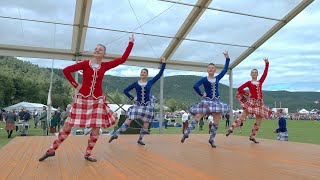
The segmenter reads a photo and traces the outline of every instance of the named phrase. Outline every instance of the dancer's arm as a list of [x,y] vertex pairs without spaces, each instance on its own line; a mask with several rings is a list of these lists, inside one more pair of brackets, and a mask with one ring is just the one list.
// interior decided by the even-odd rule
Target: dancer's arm
[[265,68],[263,74],[260,79],[259,82],[262,83],[264,82],[266,78],[268,73],[269,63],[268,58],[264,58],[265,64]]
[[226,59],[226,60],[223,70],[215,77],[219,80],[227,73],[230,61],[230,59],[227,51],[223,53]]
[[111,69],[119,65],[124,63],[127,59],[130,54],[134,44],[134,38],[133,34],[131,38],[130,38],[128,46],[125,51],[123,55],[121,56],[123,57],[118,58],[108,62],[107,62],[103,64],[107,67],[106,71],[107,70]]
[[78,63],[68,66],[62,70],[64,75],[74,88],[77,88],[79,84],[76,82],[74,78],[73,78],[71,73],[74,72],[79,71],[77,70],[82,70],[85,66],[86,63],[88,63],[86,59],[85,61],[82,61]]
[[243,95],[249,96],[249,93],[243,89],[245,89],[245,88],[249,87],[250,81],[248,81],[242,85],[238,88],[238,92]]
[[135,87],[135,83],[137,82],[133,83],[126,88],[125,88],[123,92],[124,92],[124,93],[130,100],[134,100],[134,97],[128,92],[130,91]]
[[154,84],[163,74],[165,67],[166,67],[165,58],[162,58],[161,61],[162,63],[161,68],[158,74],[150,80],[151,84]]
[[202,93],[199,87],[202,85],[206,77],[202,78],[193,86],[193,88],[201,97],[204,96],[205,93]]

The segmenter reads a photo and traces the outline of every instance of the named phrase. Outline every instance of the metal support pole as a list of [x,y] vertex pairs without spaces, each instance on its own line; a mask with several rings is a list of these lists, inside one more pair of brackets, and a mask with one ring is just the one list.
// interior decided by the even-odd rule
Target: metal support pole
[[231,68],[229,71],[229,96],[230,112],[230,124],[232,124],[234,119],[233,118],[233,73]]
[[162,75],[160,79],[160,108],[159,123],[159,132],[161,135],[162,131],[162,125],[163,119],[164,115],[163,117],[164,103],[163,95],[164,85],[164,75]]
[[[72,127],[71,133],[72,135],[76,135],[77,128],[76,127]],[[74,102],[76,100],[78,92],[78,89],[75,89],[74,98]],[[78,84],[78,72],[79,71],[75,72],[75,80]],[[79,57],[77,56],[75,56],[76,63],[78,63],[79,59]]]

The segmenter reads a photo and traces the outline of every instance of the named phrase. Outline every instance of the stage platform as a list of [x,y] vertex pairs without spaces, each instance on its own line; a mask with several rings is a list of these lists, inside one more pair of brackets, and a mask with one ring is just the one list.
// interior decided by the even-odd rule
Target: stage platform
[[136,143],[138,135],[123,135],[109,145],[109,135],[101,135],[93,152],[93,156],[97,158],[98,162],[94,163],[86,161],[83,157],[83,153],[86,149],[88,136],[70,136],[60,147],[54,156],[40,163],[38,159],[51,144],[55,137],[16,137],[0,150],[0,179],[37,179],[41,180],[46,179],[164,179],[220,179],[224,180],[233,179],[256,180],[315,179],[320,179],[320,145],[316,145],[272,140],[260,139],[260,144],[254,144],[246,137],[232,136],[227,138],[221,134],[217,135],[216,142],[218,147],[214,149],[209,145],[208,140],[209,135],[198,135],[192,134],[183,145],[180,141],[180,135],[146,135],[144,139],[146,146],[141,146]]

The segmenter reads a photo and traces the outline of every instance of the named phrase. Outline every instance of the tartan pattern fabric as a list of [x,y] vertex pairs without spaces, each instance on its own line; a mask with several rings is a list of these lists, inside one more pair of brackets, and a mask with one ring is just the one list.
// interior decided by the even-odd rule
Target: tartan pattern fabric
[[151,104],[151,102],[148,102],[146,105],[142,104],[138,103],[140,102],[136,102],[128,109],[127,114],[129,120],[137,120],[139,119],[145,122],[151,123],[153,121],[154,117],[154,108]]
[[277,138],[277,140],[284,141],[288,141],[288,132],[279,132]]
[[209,99],[211,98],[202,98],[201,102],[194,105],[190,108],[190,113],[194,115],[199,114],[204,114],[202,113],[209,115],[207,114],[216,113],[223,113],[229,112],[230,108],[231,107],[227,104],[220,101],[219,98]]
[[82,128],[89,127],[100,127],[107,128],[115,124],[118,119],[117,114],[112,111],[109,107],[106,102],[106,98],[105,97],[97,99],[93,98],[92,96],[87,98],[85,98],[81,96],[77,96],[77,98],[73,105],[73,106],[70,113],[70,117],[69,121],[67,118],[66,122],[70,122],[70,126],[74,126]]
[[92,131],[90,134],[89,140],[88,138],[88,143],[87,148],[85,153],[85,157],[90,156],[91,156],[92,149],[93,149],[99,137],[99,132],[98,134],[94,134]]
[[261,127],[256,124],[258,123],[255,123],[251,133],[251,136],[249,137],[254,137],[255,138],[257,132],[258,132],[260,128]]
[[244,118],[243,119],[242,114],[240,117],[236,119],[230,127],[229,129],[233,131],[233,129],[239,126],[240,125],[241,127],[241,123],[243,126],[243,122]]
[[141,128],[140,133],[140,137],[139,135],[138,141],[142,141],[143,138],[145,134],[149,134],[149,132],[145,129],[143,128],[145,127]]
[[129,125],[124,122],[121,126],[113,135],[117,136],[126,131],[129,127]]
[[6,128],[4,129],[9,130],[14,130],[14,126],[16,126],[12,123],[8,123],[7,121],[6,126]]
[[250,98],[247,100],[244,96],[244,95],[237,93],[237,95],[236,96],[239,101],[239,102],[243,109],[252,114],[258,115],[264,118],[269,118],[271,115],[272,111],[265,106],[262,99],[261,100]]
[[51,147],[46,151],[49,153],[51,153],[55,151],[68,136],[69,135],[71,131],[71,127],[68,125],[66,126],[60,130],[59,134],[58,134],[57,138],[53,143]]
[[56,133],[56,127],[50,127],[50,133]]
[[216,133],[218,129],[219,125],[214,123],[213,123],[211,128],[210,131],[211,131],[210,138],[209,140],[213,142],[214,144],[214,139],[216,135]]
[[198,123],[198,121],[194,119],[193,121],[192,119],[192,121],[186,129],[184,133],[184,135],[188,136],[192,130],[194,130],[196,126]]

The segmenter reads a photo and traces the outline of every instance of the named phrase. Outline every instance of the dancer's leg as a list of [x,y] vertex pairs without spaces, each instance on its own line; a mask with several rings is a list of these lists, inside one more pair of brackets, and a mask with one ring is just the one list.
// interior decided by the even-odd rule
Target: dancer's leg
[[95,158],[91,157],[91,154],[92,150],[94,147],[99,137],[100,133],[100,127],[94,127],[93,126],[92,131],[90,134],[90,138],[89,136],[87,148],[85,154],[85,159],[92,162],[96,162],[97,160]]
[[47,151],[39,160],[40,161],[42,161],[51,156],[54,156],[55,154],[56,149],[58,149],[58,148],[62,143],[69,135],[71,131],[71,127],[69,123],[65,123],[58,135],[56,140],[54,141],[52,145]]
[[214,143],[214,139],[216,135],[217,129],[218,131],[220,117],[221,117],[220,113],[212,113],[213,119],[214,117],[214,122],[210,130],[211,132],[209,142],[214,149],[217,146]]
[[191,130],[195,129],[195,128],[199,121],[205,114],[204,113],[202,114],[196,114],[196,115],[192,121],[186,129],[183,136],[182,137],[181,141],[182,143],[184,142],[186,138],[188,138],[191,131]]
[[256,143],[260,143],[257,141],[256,140],[256,133],[259,131],[261,123],[262,123],[262,117],[257,115],[256,116],[256,123],[255,123],[253,128],[249,139],[254,142]]
[[114,139],[117,139],[120,134],[124,132],[128,129],[130,125],[132,120],[126,119],[126,120],[117,131],[113,133],[109,141],[110,144]]
[[235,127],[238,127],[242,122],[249,114],[250,113],[244,110],[241,114],[231,126],[228,130],[226,134],[226,136],[230,135],[233,131]]
[[142,140],[145,134],[149,134],[148,130],[149,124],[148,122],[144,122],[144,126],[141,128],[140,135],[138,140],[138,144],[142,145],[146,145],[145,144]]

